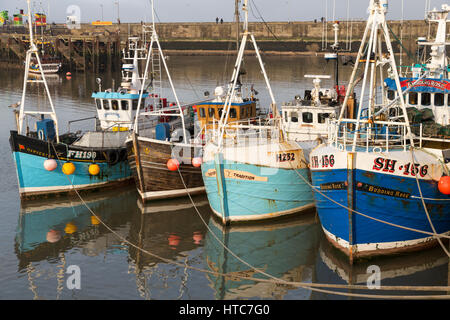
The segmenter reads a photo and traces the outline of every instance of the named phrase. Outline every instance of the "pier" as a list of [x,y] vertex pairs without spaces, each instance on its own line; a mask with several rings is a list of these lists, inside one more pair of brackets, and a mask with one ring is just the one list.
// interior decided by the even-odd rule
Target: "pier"
[[[79,29],[69,29],[63,24],[53,24],[37,28],[36,33],[38,40],[42,34],[45,42],[51,42],[56,54],[63,59],[66,70],[76,71],[91,70],[102,70],[116,65],[110,62],[120,59],[121,52],[127,45],[127,40],[130,35],[140,35],[142,31],[142,23],[124,23],[98,26],[90,24],[81,24]],[[259,47],[263,54],[294,55],[318,55],[330,50],[330,46],[334,40],[334,35],[332,29],[333,22],[322,23],[323,22],[270,22],[266,23],[258,22],[249,23],[249,27],[259,40]],[[223,24],[213,22],[209,23],[160,23],[156,25],[162,47],[170,55],[225,55],[236,51],[237,26],[236,22],[224,22]],[[28,37],[27,27],[19,26],[1,26],[0,31],[0,61],[10,64],[21,64],[24,60]],[[411,20],[402,22],[398,21],[390,21],[391,35],[395,52],[400,52],[399,38],[401,34],[404,48],[414,55],[417,48],[417,37],[424,37],[435,32],[435,26],[431,26],[430,31],[428,24],[421,20]],[[339,40],[342,51],[351,54],[356,52],[364,29],[364,21],[340,21],[339,26]]]

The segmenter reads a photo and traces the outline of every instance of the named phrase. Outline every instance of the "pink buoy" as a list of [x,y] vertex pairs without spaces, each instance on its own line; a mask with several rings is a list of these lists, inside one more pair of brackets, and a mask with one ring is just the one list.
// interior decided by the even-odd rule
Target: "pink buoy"
[[195,244],[199,245],[203,239],[203,235],[200,232],[196,231],[193,234],[193,239]]
[[44,168],[48,171],[52,171],[56,169],[57,168],[57,164],[56,160],[52,159],[48,159],[44,161]]
[[46,239],[49,243],[53,243],[58,242],[61,238],[61,233],[58,231],[51,229],[53,230],[48,231],[47,236],[46,234]]
[[181,237],[178,236],[174,234],[170,234],[168,238],[169,246],[173,249],[175,249],[179,244],[180,243]]
[[192,159],[192,165],[195,167],[200,167],[202,164],[202,158],[200,157],[196,157]]

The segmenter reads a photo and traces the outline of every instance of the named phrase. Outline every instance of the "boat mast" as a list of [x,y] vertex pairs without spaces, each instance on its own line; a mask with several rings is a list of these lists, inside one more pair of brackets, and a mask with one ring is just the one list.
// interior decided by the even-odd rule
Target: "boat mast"
[[[358,133],[361,123],[361,115],[363,107],[367,105],[369,119],[372,119],[372,112],[375,106],[375,98],[376,94],[375,90],[376,82],[375,71],[378,59],[381,68],[385,64],[389,64],[393,72],[402,111],[407,131],[407,135],[409,136],[411,145],[414,146],[413,139],[407,114],[403,93],[401,87],[393,50],[386,22],[386,14],[388,7],[388,0],[371,0],[369,8],[370,15],[368,19],[364,36],[355,66],[352,75],[350,82],[350,87],[354,86],[353,80],[361,58],[363,49],[366,46],[365,39],[370,30],[370,37],[367,43],[366,60],[365,65],[363,82],[361,92],[360,108],[359,106],[354,132],[352,151],[355,152]],[[388,57],[384,58],[380,56],[380,52],[378,47],[381,43],[381,35],[385,36],[384,37],[388,53]],[[340,118],[341,120],[349,95],[353,88],[347,91],[346,97],[341,112]],[[365,93],[368,80],[369,82],[369,91],[368,102],[365,102]],[[369,123],[369,132],[372,126]]]
[[239,6],[240,0],[235,0],[235,10],[236,28],[236,51],[238,52],[239,50],[240,28],[239,9]]
[[180,116],[183,131],[183,135],[184,143],[188,144],[188,138],[186,134],[185,122],[184,117],[183,111],[181,106],[175,89],[170,74],[166,61],[166,60],[159,42],[158,36],[156,30],[155,23],[154,0],[151,0],[152,14],[152,32],[151,41],[149,47],[145,69],[139,97],[134,126],[134,131],[137,135],[138,131],[138,119],[141,114],[140,112],[144,90],[145,83],[147,79],[150,61],[152,58],[153,46],[156,42],[157,47],[167,75],[171,88],[174,95],[178,110],[179,110],[179,114],[164,113],[164,110],[160,110],[156,112],[145,112],[145,114],[150,115],[161,115],[176,116]]
[[[30,48],[26,54],[25,70],[22,95],[19,114],[18,125],[18,133],[23,134],[24,127],[23,125],[24,119],[26,115],[40,115],[42,116],[47,115],[51,117],[54,122],[55,126],[56,136],[57,142],[59,142],[59,136],[58,123],[52,99],[50,94],[41,62],[39,55],[39,51],[35,43],[32,28],[32,14],[30,6],[30,0],[27,0],[28,12],[28,21],[30,41]],[[25,111],[25,100],[27,85],[30,82],[40,82],[44,84],[47,95],[51,109],[51,111]],[[32,56],[33,55],[36,57],[38,64],[42,80],[33,80],[29,79],[29,69]]]
[[[243,35],[241,43],[230,83],[232,83],[231,87],[229,87],[224,105],[224,110],[219,121],[219,134],[217,147],[220,149],[222,144],[226,125],[231,107],[231,104],[236,93],[236,87],[243,59],[246,43],[249,35],[254,47],[266,84],[271,100],[272,113],[279,123],[281,118],[277,109],[275,100],[265,68],[261,58],[257,44],[253,34],[248,29],[248,0],[244,0],[242,9],[244,13]],[[277,124],[281,129],[282,127],[278,122]]]

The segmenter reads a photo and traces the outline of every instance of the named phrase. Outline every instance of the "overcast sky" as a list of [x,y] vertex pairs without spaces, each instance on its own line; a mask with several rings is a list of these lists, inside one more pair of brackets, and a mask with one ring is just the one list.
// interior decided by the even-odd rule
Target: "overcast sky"
[[[261,15],[265,21],[304,21],[318,19],[323,16],[328,16],[329,21],[333,19],[333,4],[337,3],[334,16],[336,20],[345,19],[347,15],[347,3],[350,2],[350,18],[367,18],[366,10],[370,0],[249,0],[250,6],[249,21],[261,21]],[[151,21],[151,15],[150,0],[31,0],[35,11],[42,11],[48,14],[48,22],[65,22],[66,12],[69,6],[76,5],[81,9],[81,22],[89,22],[102,19],[106,21],[116,21],[119,11],[121,22],[130,22]],[[216,17],[222,18],[226,21],[233,21],[235,0],[155,0],[155,9],[160,22],[200,22],[215,21]],[[404,10],[403,19],[423,19],[426,0],[389,0],[389,19],[402,19],[402,1]],[[26,9],[26,0],[0,0],[0,10],[8,10],[11,16],[21,8]],[[430,0],[432,8],[441,6],[446,0]],[[326,13],[328,7],[328,15]]]

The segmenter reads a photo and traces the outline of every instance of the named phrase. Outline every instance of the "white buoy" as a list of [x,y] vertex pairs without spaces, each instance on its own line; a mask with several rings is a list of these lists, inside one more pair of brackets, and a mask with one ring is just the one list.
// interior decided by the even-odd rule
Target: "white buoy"
[[48,171],[52,171],[56,169],[57,167],[57,161],[53,159],[48,159],[44,161],[44,168]]

